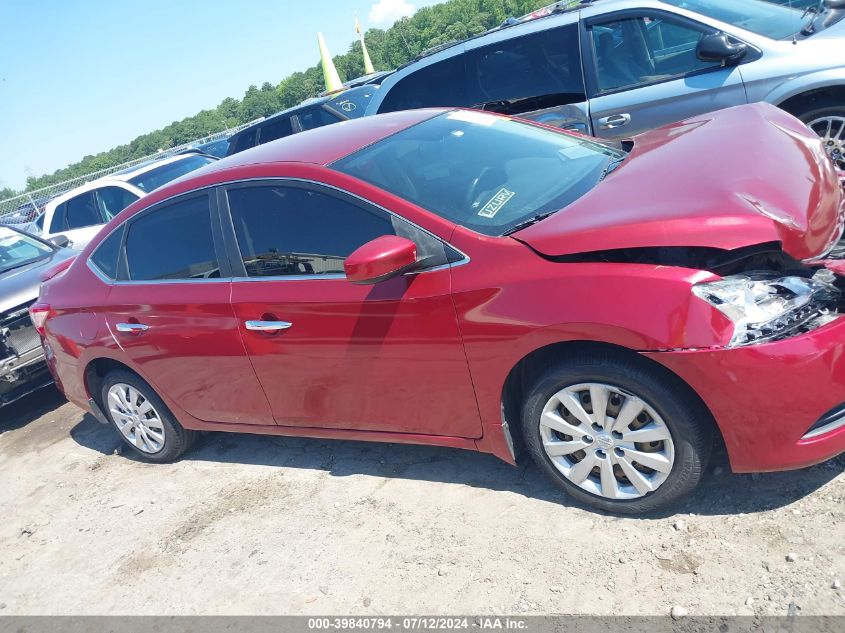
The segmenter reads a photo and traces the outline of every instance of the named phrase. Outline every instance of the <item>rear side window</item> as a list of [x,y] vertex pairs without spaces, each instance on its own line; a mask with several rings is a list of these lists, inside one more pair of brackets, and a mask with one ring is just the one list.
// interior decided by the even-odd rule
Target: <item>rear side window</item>
[[466,87],[466,71],[464,63],[464,55],[459,54],[440,62],[424,67],[400,80],[391,88],[378,109],[380,113],[419,108],[443,106],[469,106]]
[[293,134],[292,121],[290,117],[282,117],[269,123],[261,126],[259,137],[258,144],[264,144]]
[[341,120],[339,117],[320,107],[298,114],[300,124],[303,130],[307,130],[335,123]]
[[98,189],[96,193],[99,208],[101,213],[105,218],[110,219],[139,198],[138,196],[127,190],[120,187],[112,186]]
[[111,233],[97,248],[91,257],[91,262],[95,264],[99,270],[111,279],[117,279],[118,258],[121,246],[123,231],[122,226]]
[[126,243],[126,255],[130,279],[147,281],[162,280],[216,278],[221,276],[213,241],[208,196],[199,196],[160,208],[142,216],[129,225]]
[[93,226],[104,223],[104,217],[101,215],[96,203],[94,192],[87,192],[71,199],[66,202],[66,230],[71,230]]
[[339,274],[344,274],[343,260],[351,253],[366,242],[384,235],[396,235],[391,222],[385,215],[370,212],[345,200],[319,192],[296,187],[274,186],[234,188],[228,191],[229,204],[237,239],[247,273],[249,277]]
[[577,26],[573,24],[520,37],[511,38],[467,53],[467,61],[469,84],[469,102],[478,105],[495,102],[557,95],[559,103],[574,103],[586,100],[583,78]]

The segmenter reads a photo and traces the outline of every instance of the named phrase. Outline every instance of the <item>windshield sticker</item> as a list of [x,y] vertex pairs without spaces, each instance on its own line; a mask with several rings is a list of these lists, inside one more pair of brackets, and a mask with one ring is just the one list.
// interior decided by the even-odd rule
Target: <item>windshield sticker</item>
[[448,119],[486,126],[491,126],[501,119],[498,117],[487,113],[472,111],[456,111],[447,115]]
[[487,218],[494,218],[498,212],[515,194],[515,192],[510,191],[505,188],[502,188],[487,202],[478,214],[479,216]]

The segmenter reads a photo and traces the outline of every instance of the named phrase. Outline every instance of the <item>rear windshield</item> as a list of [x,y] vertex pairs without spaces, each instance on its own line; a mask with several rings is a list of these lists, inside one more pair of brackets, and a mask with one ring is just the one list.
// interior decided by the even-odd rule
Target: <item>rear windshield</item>
[[456,111],[434,117],[382,140],[334,163],[333,168],[375,185],[458,224],[487,235],[503,235],[533,217],[562,209],[583,195],[598,183],[611,165],[624,157],[622,150],[596,141],[485,113],[472,111]]
[[196,155],[190,155],[177,161],[157,167],[135,177],[130,179],[129,182],[145,192],[150,192],[180,177],[215,161],[215,159],[208,156]]
[[802,10],[781,6],[765,0],[662,0],[668,4],[706,16],[741,28],[771,39],[786,39],[799,32],[802,27]]

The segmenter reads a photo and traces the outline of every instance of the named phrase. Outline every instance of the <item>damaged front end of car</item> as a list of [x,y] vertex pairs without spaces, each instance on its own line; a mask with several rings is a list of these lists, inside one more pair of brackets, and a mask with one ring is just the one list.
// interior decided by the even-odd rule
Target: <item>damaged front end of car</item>
[[29,316],[27,303],[0,314],[0,406],[4,406],[34,391],[50,384],[52,380],[45,362],[44,353],[38,334]]

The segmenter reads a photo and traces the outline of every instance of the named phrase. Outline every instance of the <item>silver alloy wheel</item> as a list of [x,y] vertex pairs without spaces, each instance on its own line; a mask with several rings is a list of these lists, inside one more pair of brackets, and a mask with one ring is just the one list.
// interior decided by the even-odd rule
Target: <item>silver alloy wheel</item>
[[544,449],[551,462],[566,479],[588,492],[609,499],[623,500],[640,498],[657,489],[668,478],[674,463],[674,447],[670,431],[659,414],[644,400],[615,386],[599,383],[583,383],[564,388],[550,398],[543,409],[539,429]]
[[839,116],[824,116],[809,122],[808,127],[822,138],[825,149],[840,169],[845,169],[845,117]]
[[107,395],[108,401],[108,408],[116,425],[125,438],[143,453],[153,454],[158,452],[164,447],[165,439],[165,430],[160,417],[150,401],[138,390],[133,386],[123,383],[117,383],[110,388]]

